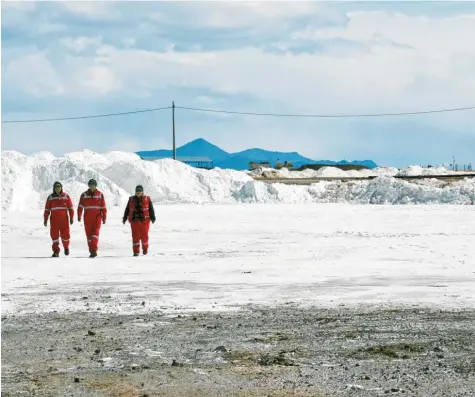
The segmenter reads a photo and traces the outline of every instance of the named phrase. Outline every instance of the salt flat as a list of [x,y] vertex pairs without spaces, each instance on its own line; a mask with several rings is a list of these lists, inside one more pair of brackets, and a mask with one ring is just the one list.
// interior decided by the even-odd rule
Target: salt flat
[[[424,305],[443,308],[475,307],[475,207],[446,205],[394,206],[331,204],[241,204],[225,205],[210,204],[206,205],[156,205],[157,221],[151,228],[151,248],[148,256],[132,257],[130,226],[121,224],[122,210],[113,209],[101,231],[99,257],[89,259],[82,223],[72,225],[71,257],[51,258],[49,230],[42,225],[42,212],[2,213],[2,313],[15,313],[100,310],[107,312],[134,313],[159,308],[163,310],[222,310],[248,304],[273,305],[292,302],[304,306],[356,306],[364,304],[403,305]],[[102,299],[82,299],[91,295]]]

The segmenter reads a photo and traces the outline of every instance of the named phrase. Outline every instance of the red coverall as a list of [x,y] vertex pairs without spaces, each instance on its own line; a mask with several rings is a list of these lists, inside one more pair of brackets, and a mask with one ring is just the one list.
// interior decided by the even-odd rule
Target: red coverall
[[48,196],[45,206],[44,215],[44,220],[45,226],[51,214],[50,223],[50,235],[53,242],[52,247],[53,252],[59,254],[60,250],[59,245],[59,239],[61,235],[62,244],[65,250],[69,248],[70,232],[69,219],[73,219],[74,215],[73,203],[69,195],[63,192],[59,194],[54,193]]
[[[140,250],[140,243],[142,243],[143,254],[146,255],[148,251],[149,243],[149,237],[150,221],[155,222],[155,215],[152,202],[149,196],[143,195],[141,197],[133,196],[130,197],[124,213],[123,223],[127,218],[131,225],[133,245],[133,250],[134,254],[139,254]],[[141,200],[142,212],[137,212],[136,203],[137,200]]]
[[103,193],[96,189],[94,193],[90,190],[88,190],[81,195],[78,208],[78,220],[80,223],[84,210],[84,225],[90,253],[97,253],[99,236],[101,225],[101,223],[106,221],[107,211],[105,199]]

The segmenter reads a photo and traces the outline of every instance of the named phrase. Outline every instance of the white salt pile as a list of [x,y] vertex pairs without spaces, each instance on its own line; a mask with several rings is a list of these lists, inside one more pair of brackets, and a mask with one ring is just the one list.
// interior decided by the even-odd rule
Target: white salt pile
[[[301,178],[320,176],[357,176],[378,175],[376,179],[342,183],[338,181],[316,183],[308,186],[298,185],[268,184],[255,180],[246,172],[220,169],[200,170],[171,159],[145,161],[133,153],[115,152],[100,154],[86,150],[79,152],[70,153],[58,158],[46,151],[29,156],[13,151],[2,151],[2,210],[7,211],[41,210],[47,197],[52,191],[52,184],[57,180],[62,182],[65,190],[71,195],[76,206],[80,194],[87,189],[87,182],[91,177],[97,180],[99,190],[104,192],[108,206],[123,206],[137,184],[142,184],[155,203],[305,203],[309,202],[340,203],[369,203],[380,204],[435,203],[470,204],[475,201],[475,179],[467,179],[447,186],[439,181],[433,180],[420,181],[416,184],[392,178],[399,170],[382,167],[371,170],[355,171],[343,171],[334,167],[324,167],[316,171],[307,169],[296,174]],[[402,171],[407,175],[418,175],[428,171],[414,166]],[[277,172],[280,178],[290,177],[290,171],[285,170],[259,170]],[[448,171],[432,167],[429,171],[442,173]]]

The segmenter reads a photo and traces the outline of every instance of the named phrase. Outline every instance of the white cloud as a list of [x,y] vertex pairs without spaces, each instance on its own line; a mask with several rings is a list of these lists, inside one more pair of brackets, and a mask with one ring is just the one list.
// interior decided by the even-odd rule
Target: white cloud
[[34,2],[18,1],[1,1],[1,22],[2,30],[8,28],[14,28],[21,29],[28,25],[34,11],[36,7]]
[[[340,38],[368,42],[368,49],[344,54],[321,53],[293,55],[289,53],[268,53],[252,47],[216,52],[155,52],[132,48],[118,49],[108,45],[98,46],[98,57],[77,59],[81,84],[102,94],[110,93],[120,88],[143,93],[144,86],[151,90],[174,85],[202,87],[229,94],[244,93],[254,95],[264,100],[280,100],[289,108],[306,112],[339,113],[421,110],[432,108],[465,106],[475,103],[475,26],[475,15],[432,19],[380,12],[355,12],[347,14],[350,23],[346,27],[305,30],[293,36],[314,40]],[[287,15],[283,10],[294,15],[304,14],[313,4],[297,4],[295,8],[282,4],[275,10],[270,3],[259,6],[241,3],[216,4],[218,15],[223,10],[251,10],[260,17],[282,18]],[[67,38],[63,43],[79,52],[88,45],[99,45],[98,37],[80,37],[76,39]],[[217,21],[212,16],[199,14],[197,18],[203,18],[212,24]],[[404,46],[381,45],[382,40],[395,42]],[[234,22],[239,23],[237,15]]]
[[[104,96],[122,89],[122,83],[117,77],[115,71],[108,66],[110,60],[106,57],[97,56],[96,58],[76,57],[63,57],[61,67],[55,67],[44,52],[35,51],[30,53],[17,56],[7,63],[2,76],[5,85],[11,90],[20,91],[37,98],[45,98],[49,96],[60,96],[60,95],[90,98],[99,95]],[[76,50],[80,50],[81,41],[70,41],[71,46],[75,46]],[[101,54],[99,50],[103,47],[99,47],[98,53]],[[82,43],[88,41],[83,39]]]
[[24,12],[31,12],[35,11],[36,7],[36,2],[34,1],[5,1],[5,0],[1,2],[1,9],[4,10],[16,10]]
[[100,46],[102,42],[102,38],[100,36],[94,37],[86,37],[83,36],[74,38],[70,37],[65,37],[60,39],[60,43],[64,45],[68,49],[75,52],[75,53],[79,53],[83,51],[90,46],[96,47]]
[[392,13],[380,11],[370,12],[351,12],[347,14],[349,21],[348,25],[344,27],[329,27],[317,29],[309,29],[292,34],[294,38],[326,39],[335,38],[343,38],[353,40],[369,41],[378,38],[389,38],[397,43],[409,45],[421,51],[432,51],[434,57],[439,56],[445,58],[448,53],[458,53],[475,50],[475,15],[462,15],[445,18],[432,18],[417,16],[410,17],[401,13]]
[[214,102],[213,98],[204,95],[200,95],[195,98],[195,101],[199,103],[208,104],[214,103]]
[[121,88],[121,82],[117,79],[113,70],[105,66],[91,66],[80,72],[75,76],[78,80],[78,86],[99,95],[105,95],[118,90]]
[[130,48],[128,47],[133,47],[135,45],[136,41],[134,38],[125,38],[127,39],[123,39],[122,42],[123,43],[125,47]]
[[118,10],[114,8],[115,5],[113,1],[66,1],[64,2],[58,2],[56,3],[69,12],[80,16],[95,20],[115,19],[121,16]]
[[15,87],[35,97],[45,97],[51,95],[59,95],[65,92],[65,88],[58,73],[56,71],[52,64],[43,52],[36,52],[28,54],[22,56],[9,62],[6,67],[3,77],[10,87]]
[[66,24],[58,23],[43,22],[39,21],[36,28],[37,30],[37,34],[41,35],[42,34],[65,32],[68,30],[68,26]]
[[[110,55],[110,66],[125,85],[133,90],[135,75],[147,81],[151,89],[172,85],[199,86],[230,94],[243,93],[255,95],[265,100],[279,99],[293,107],[310,108],[319,108],[327,112],[367,111],[371,109],[397,110],[446,106],[458,106],[475,102],[475,82],[472,73],[454,73],[454,66],[448,58],[443,62],[436,63],[430,56],[424,56],[415,52],[398,48],[378,48],[369,53],[337,58],[325,55],[284,55],[264,53],[256,49],[249,49],[211,53],[155,53],[140,51],[117,51]],[[432,79],[435,84],[418,85],[422,77],[428,82]],[[303,105],[312,101],[312,107]]]
[[[338,54],[322,52],[298,54],[265,52],[252,47],[214,52],[174,52],[172,46],[167,52],[156,52],[135,48],[118,48],[102,43],[100,36],[68,38],[60,40],[66,47],[78,53],[90,46],[96,46],[96,56],[68,58],[65,69],[56,73],[51,64],[43,58],[33,66],[42,69],[44,73],[33,75],[23,59],[22,67],[13,64],[8,71],[14,74],[25,90],[39,94],[42,88],[47,93],[61,93],[58,73],[69,90],[78,90],[84,93],[107,95],[122,89],[130,90],[131,96],[147,97],[147,91],[176,85],[180,86],[201,87],[228,94],[248,93],[265,101],[280,101],[290,112],[343,113],[394,112],[465,106],[475,103],[475,38],[475,14],[433,19],[381,12],[353,12],[347,14],[349,21],[347,27],[326,27],[295,32],[292,37],[314,40],[331,39],[356,40],[369,45],[367,49]],[[321,5],[314,3],[257,3],[213,3],[212,13],[197,13],[196,18],[213,26],[226,24],[224,14],[233,16],[229,22],[236,24],[255,23],[256,19],[277,20],[317,11]],[[93,5],[73,7],[78,12],[91,12]],[[186,10],[205,10],[200,4],[188,4]],[[402,45],[380,45],[388,42],[394,42]],[[126,43],[133,44],[133,38],[128,37]],[[248,19],[240,19],[242,15],[248,15]]]
[[[299,113],[366,113],[410,111],[474,105],[475,99],[475,15],[460,15],[452,18],[410,16],[398,13],[364,11],[339,14],[333,11],[330,3],[248,3],[214,2],[209,5],[197,3],[176,4],[178,10],[166,13],[145,15],[137,8],[131,18],[138,17],[136,31],[114,37],[115,48],[108,40],[107,31],[92,24],[76,36],[69,32],[59,42],[64,46],[56,53],[38,52],[25,56],[8,49],[10,63],[5,64],[2,77],[10,86],[34,96],[67,94],[66,98],[82,98],[119,100],[114,96],[119,92],[128,98],[128,103],[118,106],[125,108],[146,98],[155,105],[168,104],[173,98],[157,98],[154,90],[178,87],[204,88],[206,92],[241,94],[259,99],[248,105],[244,101],[233,110]],[[269,148],[284,149],[288,144],[288,124],[276,129],[277,123],[265,118],[250,122],[236,117],[235,135],[246,125],[251,133],[237,137],[242,146],[254,143],[256,130],[263,138],[253,146],[267,143],[273,137]],[[198,51],[213,44],[196,38],[196,50],[187,52],[174,50],[190,44],[187,39],[175,34],[180,25],[188,27],[220,28],[220,41],[227,35],[234,38],[233,49],[222,50],[223,42],[218,43],[221,51]],[[475,112],[456,113],[416,119],[426,124],[443,125],[473,134]],[[117,9],[105,3],[83,3],[79,5],[72,3],[62,4],[72,13],[86,18],[107,19],[117,15]],[[170,44],[165,52],[140,49],[147,37],[159,34],[166,38],[171,25]],[[201,107],[230,108],[209,94],[213,104],[193,90],[192,98],[181,95],[177,105],[191,105],[201,100]],[[288,33],[287,38],[268,44],[281,52],[262,51],[254,45],[263,43],[262,29],[269,33]],[[334,148],[332,133],[342,129],[329,124],[324,147],[319,143],[315,149],[327,153]],[[283,52],[299,45],[310,47],[313,41],[316,49],[314,53]],[[310,147],[315,137],[299,135],[300,149]],[[249,34],[247,47],[236,48],[240,32]],[[313,129],[300,120],[295,123],[295,132]],[[190,129],[190,139],[208,129],[204,124],[201,129]],[[222,133],[216,130],[216,136],[223,141],[236,139]],[[328,27],[328,22],[349,22],[344,26]],[[296,32],[296,18],[304,22]],[[124,139],[118,147],[126,147],[131,143]],[[357,128],[345,123],[347,130]],[[338,151],[345,145],[338,142]],[[359,45],[351,46],[353,40]]]
[[[258,28],[262,25],[278,24],[299,17],[307,17],[312,14],[315,19],[336,20],[340,20],[339,14],[331,10],[326,4],[319,2],[260,2],[234,1],[226,2],[222,1],[220,2],[197,2],[175,3],[175,8],[173,13],[166,13],[162,11],[157,11],[153,12],[149,15],[149,19],[155,22],[182,24],[185,20],[187,26],[197,26],[211,28],[238,28],[249,27]],[[282,29],[283,25],[278,27]]]

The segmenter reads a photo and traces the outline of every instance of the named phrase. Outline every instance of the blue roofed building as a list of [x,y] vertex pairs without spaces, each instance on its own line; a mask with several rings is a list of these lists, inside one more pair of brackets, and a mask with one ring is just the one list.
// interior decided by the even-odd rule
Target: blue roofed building
[[[210,169],[214,168],[214,164],[213,160],[208,157],[199,156],[195,157],[189,156],[176,156],[176,160],[197,168]],[[168,156],[153,157],[155,156],[141,156],[141,160],[152,161],[159,160],[168,158],[172,158]]]

